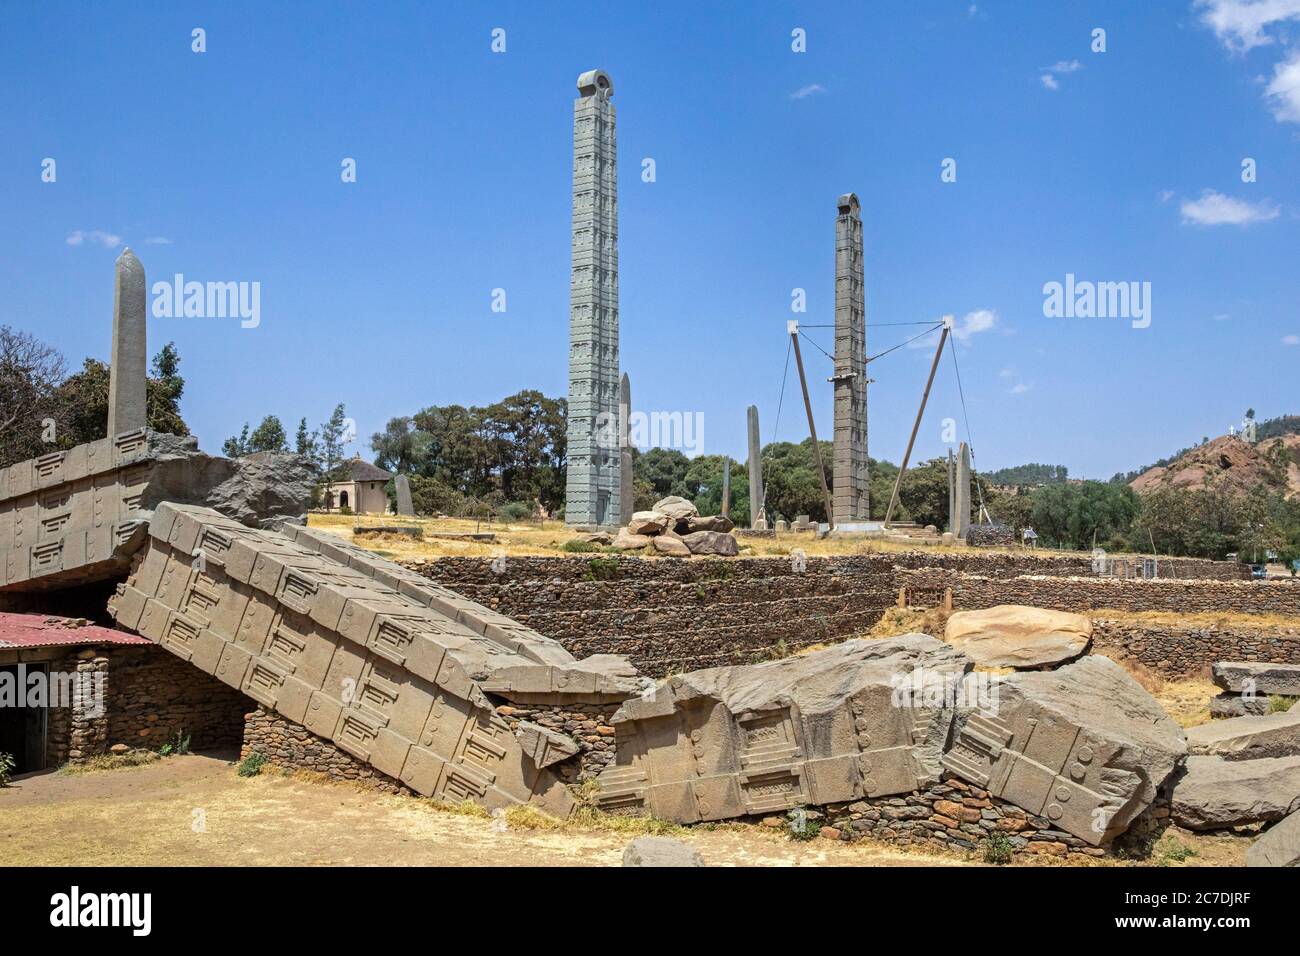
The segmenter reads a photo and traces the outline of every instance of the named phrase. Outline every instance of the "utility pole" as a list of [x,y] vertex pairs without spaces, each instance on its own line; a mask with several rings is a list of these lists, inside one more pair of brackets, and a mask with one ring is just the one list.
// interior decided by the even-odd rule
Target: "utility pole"
[[797,320],[788,320],[788,330],[791,336],[812,442],[818,474],[824,498],[829,527],[833,529],[835,525],[834,507],[825,472],[819,443],[817,437],[814,419],[799,344],[799,324]]
[[887,528],[898,501],[902,480],[906,472],[914,444],[928,399],[940,359],[950,331],[953,325],[953,316],[944,316],[941,336],[934,357],[922,398],[903,460],[897,477],[884,521]]

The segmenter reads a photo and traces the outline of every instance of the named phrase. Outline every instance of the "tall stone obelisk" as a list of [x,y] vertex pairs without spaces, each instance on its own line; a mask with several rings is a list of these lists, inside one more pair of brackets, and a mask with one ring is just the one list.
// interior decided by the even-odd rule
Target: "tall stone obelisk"
[[952,521],[952,532],[955,538],[965,539],[971,524],[971,465],[970,450],[967,442],[960,442],[956,462],[956,476],[954,492],[955,517]]
[[618,522],[623,525],[629,520],[634,510],[633,459],[630,430],[631,394],[629,377],[625,372],[620,379],[619,424],[619,513]]
[[750,528],[765,529],[767,524],[764,512],[760,437],[758,409],[752,405],[747,409],[748,457],[749,496],[750,504]]
[[616,114],[611,99],[614,90],[609,76],[599,69],[580,74],[577,83],[580,97],[574,102],[569,387],[567,429],[568,460],[565,513],[566,524],[585,528],[611,527],[627,517],[620,514],[619,335],[618,292]]
[[867,447],[867,406],[863,244],[859,201],[854,193],[839,196],[837,203],[836,236],[835,308],[834,438],[833,502],[836,522],[865,521],[869,516],[869,485]]
[[143,266],[130,249],[125,247],[115,264],[114,309],[110,372],[107,438],[147,426],[147,306],[146,279]]

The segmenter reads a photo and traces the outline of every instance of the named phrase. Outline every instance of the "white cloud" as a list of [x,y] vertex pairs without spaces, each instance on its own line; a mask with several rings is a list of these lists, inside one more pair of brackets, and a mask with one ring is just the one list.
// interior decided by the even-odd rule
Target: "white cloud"
[[1018,383],[1010,389],[1010,394],[1023,394],[1029,392],[1034,386],[1023,383]]
[[1210,27],[1229,50],[1238,53],[1243,53],[1255,47],[1271,44],[1275,40],[1265,32],[1269,27],[1291,20],[1300,20],[1300,0],[1196,0],[1195,7],[1202,11],[1201,20]]
[[1230,318],[1230,314],[1226,313],[1221,313],[1212,316],[1213,321],[1220,322],[1228,320]]
[[1166,189],[1167,190],[1161,190],[1158,194],[1158,199],[1162,204],[1167,203],[1173,198],[1175,194],[1174,191]]
[[1281,342],[1287,346],[1293,346],[1300,345],[1300,335],[1293,334],[1289,334],[1282,337]]
[[1243,226],[1258,222],[1268,221],[1278,217],[1280,210],[1264,201],[1255,203],[1226,196],[1212,189],[1206,189],[1198,200],[1183,199],[1180,208],[1184,224],[1211,225],[1236,225]]
[[1300,51],[1297,51],[1291,58],[1276,65],[1273,78],[1265,90],[1265,94],[1275,118],[1280,122],[1300,122]]
[[1057,76],[1070,74],[1082,69],[1082,64],[1077,60],[1060,61],[1043,69],[1040,76],[1040,81],[1044,87],[1050,90],[1059,90],[1059,83]]
[[[972,336],[981,332],[988,331],[997,325],[997,314],[995,310],[982,309],[967,313],[959,319],[955,319],[950,333],[953,339],[967,344]],[[937,330],[929,334],[925,334],[907,343],[908,349],[932,349],[937,343],[940,334]]]
[[953,337],[963,342],[967,342],[974,335],[991,329],[996,325],[997,316],[995,311],[988,309],[982,309],[966,314],[960,321],[956,322],[952,333]]
[[111,249],[121,244],[121,237],[116,235],[97,230],[84,231],[75,229],[65,240],[68,245],[79,246],[87,242],[100,244],[107,248]]
[[999,375],[1002,378],[1009,378],[1013,376],[1013,371],[1009,368],[1004,368],[1000,370]]
[[814,83],[802,87],[790,94],[790,98],[794,100],[801,100],[814,95],[828,92],[822,84]]
[[147,238],[144,243],[150,245],[171,245],[172,241],[168,238],[160,236]]

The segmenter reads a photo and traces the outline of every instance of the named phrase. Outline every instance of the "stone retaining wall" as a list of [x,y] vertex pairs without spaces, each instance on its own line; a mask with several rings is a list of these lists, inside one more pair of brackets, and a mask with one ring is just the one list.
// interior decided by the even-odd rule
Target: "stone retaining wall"
[[899,570],[898,585],[932,591],[952,588],[954,610],[977,609],[1003,604],[1020,604],[1083,613],[1104,609],[1135,611],[1208,612],[1300,616],[1300,581],[1254,581],[1134,580],[1069,577],[1025,576],[999,579],[938,569]]
[[456,558],[409,562],[407,566],[558,641],[579,658],[598,653],[623,653],[645,674],[656,677],[714,666],[755,663],[803,647],[845,639],[869,629],[896,600],[892,563],[878,556],[866,555],[840,559],[809,559],[803,573],[794,572],[789,558],[680,561],[616,557],[510,558],[503,573],[493,573],[490,560]]
[[[951,586],[956,610],[1013,602],[1080,612],[1109,607],[1130,610],[1205,610],[1300,614],[1300,583],[1217,580],[1121,580],[1090,577],[1090,557],[1077,555],[973,554],[929,551],[867,554],[808,559],[802,572],[787,558],[743,558],[728,560],[650,560],[626,556],[508,557],[503,567],[486,558],[444,558],[406,562],[407,566],[560,642],[578,658],[599,653],[625,653],[644,674],[656,677],[708,667],[752,663],[820,643],[832,643],[869,631],[905,586],[916,605],[929,607]],[[1247,568],[1234,563],[1181,559],[1161,561],[1162,572],[1215,574],[1225,578]]]
[[1235,626],[1210,628],[1112,620],[1101,617],[1094,619],[1093,647],[1097,651],[1116,651],[1120,656],[1139,661],[1166,680],[1207,675],[1209,666],[1218,660],[1263,661],[1300,664],[1300,628],[1268,629]]

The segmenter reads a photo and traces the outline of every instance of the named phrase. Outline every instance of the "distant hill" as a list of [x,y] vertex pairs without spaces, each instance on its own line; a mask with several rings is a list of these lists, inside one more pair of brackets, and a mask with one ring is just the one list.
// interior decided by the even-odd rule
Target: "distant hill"
[[1162,487],[1196,489],[1214,485],[1232,493],[1245,493],[1260,487],[1282,492],[1288,497],[1300,496],[1300,434],[1284,434],[1261,439],[1252,445],[1235,436],[1222,436],[1184,452],[1168,462],[1150,468],[1127,483],[1138,493],[1148,493]]
[[[1200,444],[1181,449],[1168,456],[1126,473],[1118,473],[1110,479],[1112,483],[1135,485],[1136,481],[1155,469],[1165,469],[1187,456],[1211,444],[1210,439],[1206,438]],[[1256,436],[1258,444],[1263,445],[1265,439],[1276,438],[1292,435],[1300,435],[1300,416],[1286,415],[1257,423]]]
[[1010,486],[1015,485],[1036,485],[1050,483],[1062,483],[1068,480],[1067,466],[1030,463],[989,472],[981,476],[994,485]]

